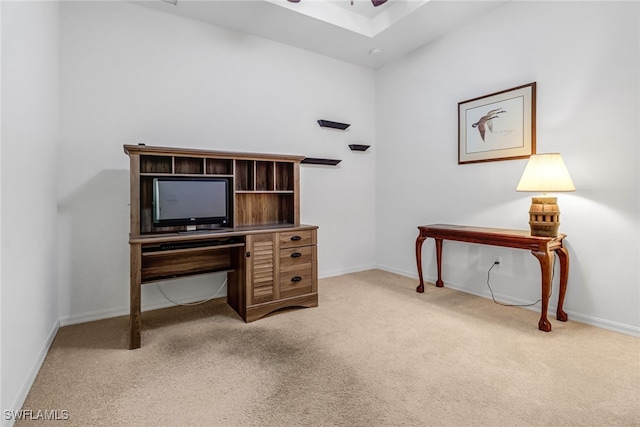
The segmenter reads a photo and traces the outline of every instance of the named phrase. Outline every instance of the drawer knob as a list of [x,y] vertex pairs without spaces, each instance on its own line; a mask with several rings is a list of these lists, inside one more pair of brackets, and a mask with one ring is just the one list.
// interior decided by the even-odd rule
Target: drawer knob
[[295,276],[290,280],[293,282],[298,282],[302,280],[303,279],[299,276]]
[[291,241],[299,241],[303,239],[299,236],[295,235],[291,237]]
[[291,257],[294,258],[300,257],[303,255],[299,252],[295,252],[291,254]]

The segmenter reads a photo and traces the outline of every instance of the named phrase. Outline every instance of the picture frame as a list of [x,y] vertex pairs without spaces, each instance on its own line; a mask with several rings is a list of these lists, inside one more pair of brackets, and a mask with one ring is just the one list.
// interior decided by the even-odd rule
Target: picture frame
[[462,164],[506,160],[527,158],[532,154],[536,154],[536,82],[527,84],[458,103],[458,164]]

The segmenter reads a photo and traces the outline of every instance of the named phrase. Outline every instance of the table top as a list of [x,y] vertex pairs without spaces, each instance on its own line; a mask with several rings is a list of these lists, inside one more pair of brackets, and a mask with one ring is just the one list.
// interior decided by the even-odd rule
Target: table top
[[562,241],[567,235],[561,234],[555,237],[532,236],[529,230],[521,230],[485,227],[443,224],[432,224],[428,225],[418,226],[421,236],[475,243],[491,245],[536,250],[544,247],[557,246],[562,247]]

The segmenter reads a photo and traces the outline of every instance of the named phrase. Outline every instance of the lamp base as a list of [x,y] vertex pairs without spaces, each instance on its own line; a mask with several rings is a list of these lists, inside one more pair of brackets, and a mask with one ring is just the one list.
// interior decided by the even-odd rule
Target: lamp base
[[558,206],[556,197],[534,197],[530,208],[529,215],[530,232],[532,236],[551,237],[555,237],[558,235],[560,211]]

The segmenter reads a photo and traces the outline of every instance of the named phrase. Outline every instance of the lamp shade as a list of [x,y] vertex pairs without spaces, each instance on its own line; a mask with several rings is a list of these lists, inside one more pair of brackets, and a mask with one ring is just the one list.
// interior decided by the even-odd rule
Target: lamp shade
[[575,191],[575,187],[563,160],[559,153],[548,153],[544,154],[537,154],[531,155],[520,180],[515,191],[552,192],[564,192]]

